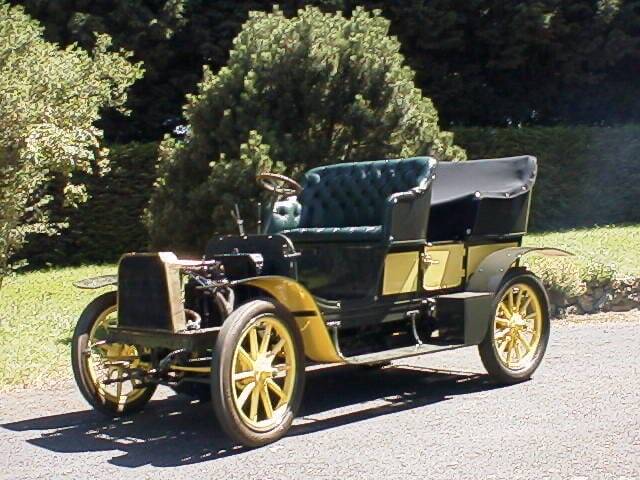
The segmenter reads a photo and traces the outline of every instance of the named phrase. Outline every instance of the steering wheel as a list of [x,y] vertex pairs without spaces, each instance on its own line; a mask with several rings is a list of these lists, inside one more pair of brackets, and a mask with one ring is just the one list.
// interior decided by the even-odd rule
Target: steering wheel
[[296,195],[302,191],[302,186],[294,180],[284,175],[266,172],[257,175],[256,179],[260,186],[269,191],[284,196]]

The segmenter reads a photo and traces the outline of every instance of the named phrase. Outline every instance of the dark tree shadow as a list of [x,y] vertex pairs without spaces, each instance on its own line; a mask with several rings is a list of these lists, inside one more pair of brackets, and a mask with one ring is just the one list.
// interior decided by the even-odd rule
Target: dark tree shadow
[[[210,403],[202,403],[176,395],[166,399],[150,402],[145,411],[134,416],[118,419],[106,419],[92,410],[82,411],[31,419],[2,425],[6,429],[19,432],[45,430],[39,437],[27,440],[31,444],[59,453],[118,450],[123,453],[108,460],[111,464],[132,468],[148,464],[158,467],[170,467],[207,461],[246,451],[244,447],[233,445],[221,431],[214,418]],[[340,366],[317,369],[308,372],[302,411],[287,436],[303,435],[445,401],[451,397],[496,388],[486,376],[473,373],[425,369],[401,365],[377,370]],[[327,411],[362,404],[362,408],[350,412],[332,415]]]

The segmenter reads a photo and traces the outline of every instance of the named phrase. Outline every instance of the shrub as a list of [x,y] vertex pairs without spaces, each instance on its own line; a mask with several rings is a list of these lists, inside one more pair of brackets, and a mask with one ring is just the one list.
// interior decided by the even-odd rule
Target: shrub
[[444,160],[463,159],[463,151],[452,145],[452,134],[439,131],[437,113],[430,100],[422,96],[413,83],[414,72],[406,66],[396,38],[388,36],[389,22],[378,14],[356,9],[348,19],[339,14],[324,14],[316,8],[305,8],[290,20],[277,10],[270,14],[253,12],[233,43],[228,65],[215,74],[206,68],[197,94],[190,97],[184,111],[190,128],[185,141],[166,140],[162,146],[158,187],[152,198],[149,221],[152,241],[158,247],[170,246],[182,251],[198,251],[212,233],[233,228],[229,212],[235,202],[241,203],[242,212],[252,229],[259,192],[254,180],[255,173],[266,170],[294,175],[304,169],[327,163],[367,160],[402,156],[431,154]]
[[0,280],[7,273],[9,258],[23,243],[25,235],[30,232],[53,232],[57,226],[47,220],[46,205],[49,199],[42,190],[47,181],[56,176],[63,186],[62,190],[67,201],[76,202],[83,198],[83,188],[74,176],[77,172],[104,169],[106,163],[99,147],[101,132],[92,123],[99,118],[100,109],[106,107],[122,107],[126,98],[126,90],[141,74],[141,67],[127,62],[127,52],[110,53],[108,49],[110,40],[105,36],[98,37],[93,54],[74,47],[62,49],[41,39],[42,29],[18,7],[10,7],[0,0],[0,90],[2,97],[0,104]]
[[75,265],[83,263],[115,262],[125,252],[146,250],[148,245],[148,234],[142,220],[142,214],[148,203],[154,181],[158,143],[134,143],[109,146],[109,171],[101,175],[95,172],[79,174],[79,178],[86,187],[88,200],[74,209],[63,205],[59,195],[55,195],[51,207],[51,220],[67,219],[68,227],[53,236],[31,235],[16,259],[28,259],[30,268],[39,268],[49,264],[62,265]]

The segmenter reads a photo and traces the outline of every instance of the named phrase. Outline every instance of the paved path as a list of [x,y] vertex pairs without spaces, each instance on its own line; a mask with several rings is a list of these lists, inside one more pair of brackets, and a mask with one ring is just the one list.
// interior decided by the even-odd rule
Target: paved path
[[622,322],[555,325],[548,353],[533,381],[501,389],[486,382],[475,348],[402,362],[376,373],[341,366],[309,371],[303,413],[288,437],[273,445],[254,450],[233,447],[218,431],[207,404],[198,404],[164,390],[140,416],[114,422],[105,420],[89,410],[71,385],[56,391],[26,391],[0,396],[0,478],[231,479],[324,478],[328,479],[497,478],[640,478],[640,318]]

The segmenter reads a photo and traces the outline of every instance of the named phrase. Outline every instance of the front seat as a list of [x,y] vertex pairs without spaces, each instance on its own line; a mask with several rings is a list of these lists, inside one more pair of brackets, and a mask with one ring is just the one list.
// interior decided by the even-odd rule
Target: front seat
[[291,198],[277,203],[272,214],[269,232],[286,234],[294,243],[356,242],[385,243],[415,241],[424,241],[428,222],[432,180],[434,176],[436,161],[429,157],[416,157],[412,158],[337,164],[315,168],[307,172],[302,183],[303,189],[296,199]]

